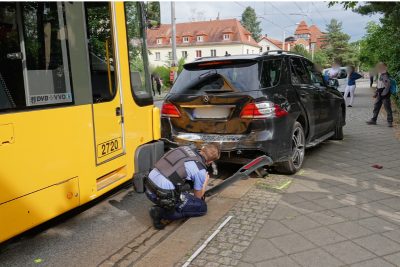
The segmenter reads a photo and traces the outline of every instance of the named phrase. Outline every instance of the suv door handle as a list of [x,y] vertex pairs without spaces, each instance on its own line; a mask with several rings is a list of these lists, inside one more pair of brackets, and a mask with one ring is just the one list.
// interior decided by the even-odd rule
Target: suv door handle
[[306,94],[305,93],[301,93],[300,96],[304,98],[305,96],[306,98]]
[[117,107],[116,110],[116,116],[120,116],[121,115],[121,111],[120,107]]

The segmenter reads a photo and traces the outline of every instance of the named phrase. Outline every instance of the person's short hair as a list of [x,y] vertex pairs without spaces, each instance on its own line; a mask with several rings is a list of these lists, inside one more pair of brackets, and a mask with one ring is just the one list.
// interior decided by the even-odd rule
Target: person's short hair
[[213,144],[210,144],[201,149],[200,154],[204,156],[204,157],[207,162],[210,161],[214,161],[219,159],[220,157],[220,149],[217,145]]

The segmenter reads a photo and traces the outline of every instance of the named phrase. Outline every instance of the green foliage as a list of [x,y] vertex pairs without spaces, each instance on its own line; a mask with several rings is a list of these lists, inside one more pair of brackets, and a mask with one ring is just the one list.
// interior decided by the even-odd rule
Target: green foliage
[[257,16],[254,9],[249,6],[248,6],[242,14],[242,18],[240,22],[244,28],[248,30],[252,35],[253,39],[257,41],[260,39],[262,30],[260,27],[261,22],[257,20]]
[[351,65],[356,66],[359,64],[358,55],[358,49],[353,45],[349,45],[350,36],[342,32],[342,22],[338,22],[336,19],[332,19],[329,25],[325,25],[327,26],[325,34],[326,38],[322,46],[326,53],[330,62],[338,62],[342,66]]
[[329,58],[325,50],[321,49],[318,50],[314,52],[314,57],[313,62],[317,64],[323,66],[321,67],[325,68],[327,67],[327,63],[329,63]]
[[[164,65],[162,66],[158,66],[156,67],[154,72],[157,73],[161,73],[161,78],[162,76],[164,86],[170,89],[172,87],[173,83],[173,82],[170,81],[170,72],[171,60],[170,60],[167,55],[167,60],[164,61]],[[183,57],[178,60],[178,77],[179,75],[183,69],[183,66],[187,57]]]
[[358,3],[358,1],[330,1],[328,4],[328,6],[329,8],[337,4],[343,5],[343,7],[345,10],[350,9],[354,10],[355,7]]
[[311,53],[308,52],[303,46],[299,45],[295,45],[295,47],[294,45],[292,51],[295,52],[299,53],[310,59],[311,59]]

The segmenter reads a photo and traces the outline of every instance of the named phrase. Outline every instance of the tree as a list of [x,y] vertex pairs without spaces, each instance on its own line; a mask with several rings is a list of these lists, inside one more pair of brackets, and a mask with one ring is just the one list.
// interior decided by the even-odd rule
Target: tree
[[196,10],[198,9],[195,8],[191,9],[191,15],[189,19],[190,22],[194,22],[203,21],[205,20],[204,11],[198,11]]
[[318,50],[314,52],[314,57],[313,62],[324,67],[325,68],[329,62],[329,58],[325,50],[321,49]]
[[252,36],[255,40],[259,40],[261,36],[262,29],[260,27],[261,22],[257,20],[257,16],[254,9],[249,6],[245,9],[245,10],[242,15],[242,18],[240,22],[244,28],[248,30],[252,35]]
[[293,46],[293,47],[292,51],[295,52],[299,53],[310,59],[311,59],[311,54],[301,45],[297,45]]
[[351,37],[349,35],[342,32],[342,22],[338,22],[336,19],[332,19],[330,24],[326,25],[326,32],[324,32],[326,38],[323,42],[322,49],[325,49],[328,57],[331,62],[336,62],[342,66],[347,65],[354,65],[354,66],[358,64],[357,51],[355,47],[350,45],[349,41]]

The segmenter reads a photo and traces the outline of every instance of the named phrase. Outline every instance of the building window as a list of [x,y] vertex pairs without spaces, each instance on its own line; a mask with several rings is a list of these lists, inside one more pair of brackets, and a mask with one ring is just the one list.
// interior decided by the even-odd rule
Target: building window
[[216,56],[216,50],[211,50],[211,56],[214,57]]
[[172,38],[169,39],[170,43],[172,43]]
[[249,49],[247,49],[247,54],[249,54]]
[[202,57],[202,53],[201,50],[196,50],[196,57]]
[[306,47],[302,44],[298,44],[303,48],[304,48]]
[[168,52],[168,59],[172,59],[172,52]]
[[254,54],[254,50],[252,50],[252,54]]
[[203,42],[203,36],[198,36],[197,39],[198,42]]
[[189,42],[189,37],[183,37],[183,42],[185,43]]
[[224,40],[230,40],[230,34],[224,34]]
[[188,57],[187,56],[187,51],[182,51],[182,58]]
[[160,60],[160,52],[156,52],[155,54],[156,58],[156,60]]
[[269,48],[271,47],[267,46],[267,51],[271,49]]
[[251,41],[251,36],[248,36],[248,41]]
[[157,40],[157,44],[162,44],[162,39],[160,38],[158,39]]

